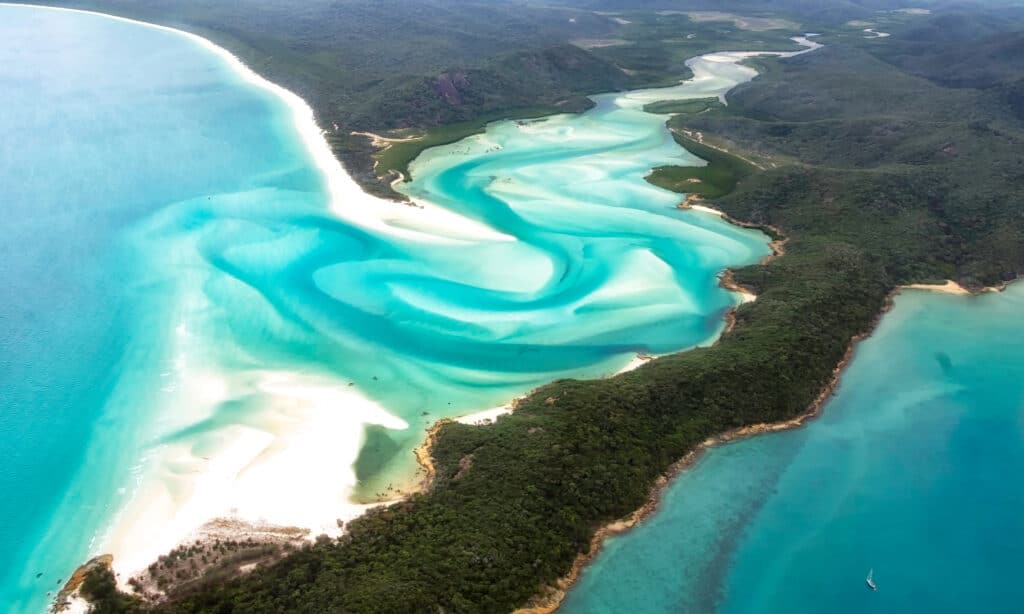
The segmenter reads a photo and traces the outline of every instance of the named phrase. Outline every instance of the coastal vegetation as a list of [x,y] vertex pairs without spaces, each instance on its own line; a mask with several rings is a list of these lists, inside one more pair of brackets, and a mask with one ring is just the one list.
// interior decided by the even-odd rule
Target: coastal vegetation
[[118,591],[115,573],[107,566],[96,566],[85,577],[80,588],[80,594],[92,605],[90,611],[94,614],[116,614],[120,612],[131,611],[142,607],[141,601]]
[[[732,429],[794,419],[822,400],[854,338],[869,332],[897,284],[952,278],[972,288],[1006,282],[1024,271],[1024,219],[1020,205],[1024,168],[1019,152],[1024,137],[1020,77],[1014,69],[1013,37],[983,29],[973,48],[990,61],[1009,64],[988,68],[983,82],[964,82],[908,57],[958,53],[954,44],[935,37],[864,39],[832,21],[823,50],[788,60],[759,59],[762,77],[732,92],[728,109],[663,106],[678,142],[710,163],[704,169],[657,169],[651,180],[679,192],[699,193],[732,218],[784,236],[785,256],[732,272],[734,281],[759,297],[735,310],[733,328],[713,346],[657,359],[634,371],[605,380],[552,382],[520,401],[515,412],[488,426],[442,425],[431,449],[436,475],[430,489],[353,521],[339,540],[321,539],[239,578],[191,578],[186,591],[167,586],[168,600],[144,606],[109,589],[111,577],[94,570],[86,584],[97,612],[147,610],[178,612],[379,611],[504,612],[551,597],[600,527],[630,514],[648,500],[659,477],[705,440]],[[614,63],[641,79],[669,81],[689,43],[654,34],[663,16],[651,17],[648,31],[632,12],[623,38],[638,43],[592,49],[596,67]],[[766,34],[733,29],[723,40],[736,49],[771,40]],[[436,145],[480,129],[483,115],[430,137]],[[740,148],[724,152],[686,134],[711,134]],[[386,169],[405,169],[416,148],[383,161]],[[865,14],[860,4],[835,4],[844,19]],[[730,27],[727,22],[702,22],[688,27]],[[760,158],[781,161],[776,167],[752,164]],[[345,137],[335,147],[354,147]],[[586,88],[603,83],[589,76]]]
[[678,100],[666,100],[648,104],[643,107],[645,112],[657,114],[685,114],[690,115],[707,112],[712,110],[721,109],[723,106],[717,98],[699,98],[701,99]]
[[691,153],[707,161],[707,166],[664,166],[655,168],[648,179],[651,183],[667,189],[683,193],[693,194],[706,198],[718,198],[733,191],[738,181],[755,170],[755,166],[747,160],[701,143],[674,131],[673,135],[678,143]]
[[708,113],[722,114],[727,112],[727,108],[716,99],[696,99],[698,100],[667,101],[645,105],[645,111],[656,113],[666,113],[674,115],[666,122],[675,141],[689,152],[705,161],[706,166],[664,166],[655,168],[647,179],[653,184],[673,191],[695,195],[704,198],[717,198],[732,192],[740,180],[761,168],[758,164],[744,157],[730,153],[724,148],[705,143],[703,134],[689,130],[686,123],[692,116]]

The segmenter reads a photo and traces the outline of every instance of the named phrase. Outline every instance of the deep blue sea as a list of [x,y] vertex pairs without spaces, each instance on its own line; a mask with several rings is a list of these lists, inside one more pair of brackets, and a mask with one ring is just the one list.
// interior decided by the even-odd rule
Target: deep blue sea
[[675,145],[659,117],[640,110],[645,100],[718,95],[754,74],[728,57],[695,63],[698,78],[677,88],[600,97],[593,112],[530,122],[498,122],[481,135],[419,159],[405,191],[417,200],[415,207],[366,197],[329,157],[303,109],[208,46],[179,33],[84,13],[0,4],[0,366],[0,610],[40,612],[73,569],[90,555],[110,552],[124,578],[213,517],[332,530],[392,484],[415,480],[412,450],[435,420],[499,406],[552,378],[607,376],[644,354],[672,352],[712,341],[722,328],[724,312],[741,300],[716,284],[721,268],[754,262],[768,253],[767,236],[728,225],[712,214],[675,209],[680,198],[643,181],[653,165],[702,163]]
[[[824,407],[823,414],[800,429],[756,437],[712,449],[670,485],[657,512],[633,531],[611,538],[569,595],[562,610],[569,613],[626,612],[810,612],[835,613],[890,612],[1021,612],[1024,588],[1018,577],[1024,550],[1024,483],[1019,476],[1024,460],[1024,288],[1017,283],[1002,293],[968,297],[905,290],[872,336],[858,346],[836,396]],[[872,568],[878,592],[868,591],[864,580]]]

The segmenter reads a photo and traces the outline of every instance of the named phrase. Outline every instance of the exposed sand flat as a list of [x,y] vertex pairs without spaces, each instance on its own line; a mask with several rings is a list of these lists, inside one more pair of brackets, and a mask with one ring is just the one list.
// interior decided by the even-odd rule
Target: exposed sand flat
[[484,425],[492,423],[500,416],[512,413],[513,409],[509,406],[502,406],[478,412],[457,418],[454,421],[461,424],[472,425]]
[[952,280],[948,280],[943,284],[911,284],[900,287],[904,289],[912,289],[932,291],[958,295],[967,295],[972,293]]
[[[254,375],[253,391],[268,398],[270,406],[251,417],[247,425],[232,425],[213,434],[209,451],[189,444],[169,442],[156,451],[155,475],[147,478],[119,516],[102,549],[115,555],[115,568],[125,578],[140,571],[163,554],[191,538],[213,519],[225,519],[258,526],[298,527],[309,531],[309,536],[341,534],[337,520],[347,521],[362,514],[369,506],[348,502],[357,480],[352,466],[363,443],[365,424],[376,424],[402,429],[408,425],[354,391],[335,382],[292,373],[271,372]],[[229,382],[225,387],[237,390],[238,382]]]
[[889,37],[890,33],[883,32],[877,31],[871,28],[866,28],[862,31],[866,33],[865,38],[882,38]]
[[[374,147],[382,148],[392,143],[409,142],[419,140],[420,136],[404,137],[405,138],[387,137],[369,132],[364,132],[354,131],[349,134],[356,136],[363,136],[369,138]],[[335,123],[335,130],[337,130],[337,126]]]

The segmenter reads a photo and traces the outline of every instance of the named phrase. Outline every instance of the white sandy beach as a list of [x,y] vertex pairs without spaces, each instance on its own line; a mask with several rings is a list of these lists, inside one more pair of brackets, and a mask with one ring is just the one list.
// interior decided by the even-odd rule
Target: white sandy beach
[[912,284],[901,286],[904,289],[911,289],[931,291],[957,295],[967,295],[971,293],[953,280],[948,280],[943,284]]
[[637,354],[625,365],[613,374],[611,375],[618,375],[632,371],[652,360],[657,357],[644,354]]
[[[510,414],[514,412],[513,402],[506,405],[496,407],[466,415],[453,419],[457,423],[475,426],[481,426],[492,424],[501,416]],[[636,354],[624,365],[620,368],[607,374],[606,377],[611,377],[632,371],[657,358],[657,356],[646,354]]]
[[[202,444],[169,442],[159,447],[148,462],[150,473],[142,477],[125,508],[116,516],[111,533],[98,550],[115,555],[115,568],[124,579],[144,569],[161,555],[193,537],[197,530],[212,519],[227,518],[250,524],[301,528],[309,531],[309,536],[341,534],[338,519],[346,522],[363,513],[369,506],[350,503],[349,497],[357,482],[352,467],[364,442],[364,426],[374,424],[400,430],[409,426],[353,389],[341,386],[338,382],[294,373],[271,372],[250,374],[251,382],[221,381],[225,393],[234,396],[256,393],[266,399],[266,406],[243,424],[233,424],[211,433]],[[197,400],[196,407],[209,408],[214,404]]]
[[455,422],[468,425],[484,425],[492,423],[497,420],[498,417],[512,413],[513,409],[509,406],[501,406],[463,416],[455,419]]
[[691,205],[688,207],[692,210],[710,214],[716,216],[721,217],[725,214],[722,211],[709,207],[702,205]]

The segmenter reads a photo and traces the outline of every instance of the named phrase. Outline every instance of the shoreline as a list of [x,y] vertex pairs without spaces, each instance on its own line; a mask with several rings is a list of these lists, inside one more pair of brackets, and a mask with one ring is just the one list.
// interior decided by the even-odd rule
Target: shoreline
[[[607,538],[628,532],[657,511],[664,494],[678,476],[692,467],[707,450],[726,444],[762,435],[796,429],[821,415],[827,402],[835,395],[841,384],[842,375],[853,359],[858,345],[872,335],[885,317],[895,307],[895,298],[905,289],[937,292],[951,295],[973,297],[988,293],[1005,291],[1012,281],[995,286],[984,287],[970,291],[951,279],[943,284],[912,284],[894,287],[887,295],[880,310],[865,331],[851,338],[842,359],[836,365],[828,382],[804,412],[789,419],[771,423],[759,423],[733,429],[706,439],[672,465],[657,478],[646,503],[629,515],[599,527],[592,539],[588,553],[578,555],[570,571],[525,606],[516,610],[514,614],[552,614],[559,609],[568,593],[586,567],[598,557]],[[731,280],[731,269],[722,276]]]
[[671,486],[675,478],[691,467],[709,450],[715,447],[760,435],[796,429],[820,415],[826,403],[838,390],[843,372],[852,359],[857,345],[871,335],[883,318],[892,308],[895,295],[900,291],[898,287],[889,293],[882,308],[866,331],[852,338],[842,358],[833,370],[829,381],[804,412],[790,419],[772,423],[759,423],[733,429],[707,438],[673,464],[657,478],[646,503],[629,515],[599,527],[592,539],[588,553],[578,555],[570,571],[546,591],[522,608],[516,610],[514,614],[551,614],[559,609],[568,593],[586,567],[598,556],[607,538],[627,532],[656,512],[667,488]]
[[[943,284],[931,284],[917,283],[900,286],[899,289],[921,290],[926,291],[936,292],[954,295],[967,295],[972,294],[971,292],[953,280],[948,280]],[[983,290],[988,292],[988,289]]]
[[[676,208],[683,210],[693,210],[717,216],[734,226],[761,231],[771,239],[768,245],[771,252],[758,262],[762,265],[766,264],[775,258],[786,255],[785,246],[788,240],[785,233],[779,228],[769,224],[761,224],[735,219],[723,211],[705,205],[703,197],[696,194],[688,194],[684,200]],[[754,295],[749,290],[737,285],[737,292]],[[731,271],[728,275],[731,280]],[[724,269],[728,272],[732,269]]]
[[[241,83],[254,86],[275,96],[283,107],[284,119],[290,122],[314,166],[323,178],[329,212],[348,222],[380,232],[423,240],[448,242],[468,239],[515,240],[430,203],[415,201],[413,206],[377,198],[364,192],[345,171],[341,163],[332,153],[325,137],[327,133],[317,125],[313,109],[295,93],[262,77],[229,51],[203,37],[184,30],[96,11],[27,4],[17,5],[38,10],[65,11],[153,29],[182,37],[218,58]],[[167,507],[164,501],[145,496],[139,507],[123,506],[112,514],[101,531],[105,536],[99,547],[91,550],[88,556],[113,553],[112,567],[119,572],[119,585],[127,589],[130,581],[145,575],[147,566],[168,552],[196,541],[207,542],[212,527],[255,520],[251,512],[261,510],[259,499],[246,500],[247,514],[237,516],[219,508],[218,497],[205,502],[193,500],[185,515],[179,518],[181,509]],[[305,539],[311,539],[321,533],[342,534],[344,523],[376,506],[396,503],[397,499],[366,505],[352,504],[324,510],[315,526],[298,525],[307,529]],[[426,475],[420,479],[420,489],[429,487],[435,470],[428,451],[434,438],[446,422],[442,421],[430,429],[426,442],[415,451]],[[261,434],[247,431],[244,437],[227,451],[228,460],[238,461],[261,444]],[[272,522],[263,525],[286,530],[293,515],[285,515],[286,523]],[[618,372],[641,366],[647,357],[637,357]],[[275,513],[287,507],[274,503]],[[219,478],[230,477],[229,466]],[[156,535],[149,533],[154,526]]]
[[[665,491],[671,484],[674,478],[694,465],[706,451],[724,444],[763,434],[799,428],[822,413],[824,406],[838,390],[843,372],[852,359],[858,344],[870,336],[893,305],[893,298],[903,289],[926,290],[958,295],[974,295],[979,292],[1002,291],[1007,285],[997,288],[985,288],[976,292],[969,290],[950,280],[943,284],[912,284],[895,288],[887,296],[883,307],[865,332],[852,337],[842,358],[834,369],[830,380],[806,411],[791,419],[773,423],[760,423],[738,428],[707,438],[657,478],[648,502],[624,518],[602,526],[594,535],[589,553],[578,556],[569,575],[559,580],[558,596],[551,595],[552,602],[516,611],[533,614],[557,610],[568,591],[588,564],[598,556],[605,540],[610,536],[626,532],[657,511]],[[495,408],[452,419],[441,419],[429,428],[426,441],[415,450],[416,458],[427,471],[423,489],[428,489],[436,474],[430,451],[443,427],[452,422],[475,425],[485,424],[515,410],[514,403],[512,408]],[[755,295],[734,280],[732,268],[722,270],[719,285],[725,289],[739,293],[743,304],[756,299]],[[728,222],[741,227],[772,230],[778,237],[784,235],[773,227],[738,221],[719,211],[703,205],[689,205],[692,209],[721,217]],[[773,253],[763,258],[762,263],[785,254],[784,245],[787,239],[773,239],[769,244]],[[208,43],[220,51],[227,51],[202,38],[186,32],[143,22],[135,22],[192,36]],[[726,316],[727,324],[723,334],[733,330],[737,305],[729,310]],[[296,98],[312,112],[300,97],[252,73],[262,81]],[[343,168],[328,148],[328,154],[344,175]],[[337,196],[331,186],[332,210]],[[332,173],[325,167],[318,167],[329,178]],[[310,152],[316,159],[317,153],[311,144]],[[324,143],[322,130],[316,138]],[[94,13],[117,19],[124,19],[100,13]],[[253,71],[239,61],[244,70]],[[296,116],[295,121],[298,128],[301,120]],[[641,365],[647,361],[638,356]],[[281,95],[290,108],[288,99]],[[628,366],[619,373],[629,370]],[[381,503],[387,505],[396,501]]]
[[983,286],[974,288],[966,287],[952,280],[948,280],[943,284],[930,284],[918,283],[899,286],[897,290],[918,290],[944,293],[948,294],[964,296],[976,296],[987,293],[999,293],[1004,291],[1012,284],[1020,280],[1022,276],[1018,276],[1013,279],[991,286]]
[[[345,170],[340,160],[335,157],[326,139],[327,132],[318,125],[312,107],[295,93],[261,76],[228,50],[199,35],[180,29],[97,11],[33,4],[0,3],[19,8],[76,13],[152,29],[180,36],[215,56],[244,84],[256,87],[276,97],[311,163],[321,176],[326,197],[326,213],[353,225],[383,234],[429,243],[457,243],[465,241],[515,241],[513,237],[499,233],[473,220],[424,201],[398,202],[376,197],[364,191]],[[102,556],[117,575],[119,588],[141,596],[129,583],[145,576],[147,567],[161,556],[190,544],[220,539],[254,538],[260,545],[275,542],[278,538],[262,539],[267,535],[302,529],[304,541],[311,541],[321,534],[340,536],[348,522],[372,508],[394,504],[408,498],[403,497],[367,504],[352,502],[322,510],[322,521],[312,525],[271,522],[236,514],[222,510],[209,514],[191,509],[187,530],[178,522],[173,523],[173,536],[159,537],[166,530],[157,530],[157,539],[140,539],[148,530],[140,532],[138,509],[120,506],[101,524],[98,534],[104,536],[98,547],[91,547],[86,562],[66,571],[70,574],[81,571],[98,556]],[[409,482],[421,484],[403,495],[419,491],[433,479],[433,466],[427,456],[427,475],[419,479],[412,475]],[[234,527],[230,534],[220,535],[216,529],[230,525]],[[255,445],[256,433],[247,433],[247,442]],[[350,394],[341,383],[330,388]],[[130,521],[124,521],[128,511],[135,512]],[[79,600],[72,600],[71,608],[82,606]],[[430,430],[436,433],[445,421]],[[260,529],[246,532],[246,526]],[[162,506],[156,515],[167,512]],[[179,510],[172,510],[175,521]],[[387,418],[399,420],[388,412]],[[124,544],[136,544],[128,549]],[[396,181],[405,179],[400,174]]]
[[[676,477],[695,464],[707,450],[723,444],[762,434],[797,428],[818,415],[826,401],[835,393],[843,370],[852,358],[856,344],[868,337],[891,307],[892,299],[898,290],[894,290],[886,299],[885,307],[872,323],[868,331],[852,339],[841,361],[834,369],[830,380],[805,412],[793,418],[775,423],[760,423],[735,429],[707,438],[657,477],[646,502],[627,516],[608,523],[598,528],[591,540],[588,552],[577,555],[569,572],[517,610],[513,614],[551,614],[559,609],[567,594],[587,565],[598,556],[607,538],[627,532],[656,512],[665,491]],[[704,199],[691,193],[677,208],[687,210],[691,209],[718,216],[736,226],[772,232],[768,237],[775,237],[768,243],[772,252],[760,260],[761,265],[785,255],[784,246],[788,239],[778,228],[734,219],[722,211],[703,205]],[[736,326],[736,312],[739,307],[757,298],[755,294],[735,281],[733,269],[727,267],[719,274],[719,286],[740,295],[743,299],[740,304],[729,309],[725,316],[726,326],[716,340],[715,345]]]

